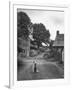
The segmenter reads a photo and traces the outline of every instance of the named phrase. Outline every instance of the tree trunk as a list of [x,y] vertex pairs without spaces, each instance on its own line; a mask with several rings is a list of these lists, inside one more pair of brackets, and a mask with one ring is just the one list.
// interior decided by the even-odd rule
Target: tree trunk
[[28,39],[28,43],[27,52],[27,57],[29,57],[30,51],[30,39]]
[[37,42],[38,50],[40,46],[40,42]]

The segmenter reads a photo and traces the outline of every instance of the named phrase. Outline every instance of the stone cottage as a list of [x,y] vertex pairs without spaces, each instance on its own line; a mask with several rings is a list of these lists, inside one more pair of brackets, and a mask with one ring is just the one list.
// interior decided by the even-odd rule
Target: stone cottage
[[61,58],[63,62],[64,60],[64,34],[60,34],[58,30],[56,33],[56,37],[54,43],[53,42],[53,47],[57,49],[57,51],[61,53]]
[[25,37],[21,37],[19,38],[18,36],[18,48],[20,48],[22,53],[23,53],[24,56],[28,57],[30,52],[30,39],[32,39],[32,34],[33,30],[32,23],[31,23],[26,27],[28,27],[29,33],[29,35],[27,39],[23,38]]

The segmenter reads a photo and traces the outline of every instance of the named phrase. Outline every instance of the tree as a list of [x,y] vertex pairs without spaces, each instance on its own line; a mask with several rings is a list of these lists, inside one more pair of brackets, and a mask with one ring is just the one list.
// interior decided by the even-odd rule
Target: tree
[[44,33],[44,39],[43,39],[45,44],[48,43],[50,43],[49,38],[50,40],[50,34],[49,30],[45,30]]
[[42,42],[47,43],[49,39],[50,35],[49,30],[47,31],[45,27],[42,23],[38,24],[34,24],[33,27],[33,37],[36,42],[37,42],[38,48],[39,48]]
[[54,48],[53,47],[54,40],[51,40],[50,43],[50,48]]
[[18,12],[17,15],[17,33],[18,37],[23,37],[27,39],[27,38],[29,34],[29,32],[27,26],[28,25],[30,24],[30,19],[26,13],[22,12]]

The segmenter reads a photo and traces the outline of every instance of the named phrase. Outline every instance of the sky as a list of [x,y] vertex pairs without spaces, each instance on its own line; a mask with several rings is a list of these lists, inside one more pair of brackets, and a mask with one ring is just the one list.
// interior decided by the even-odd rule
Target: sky
[[50,39],[54,40],[56,36],[56,32],[58,29],[60,33],[64,33],[64,12],[58,11],[52,11],[48,10],[50,11],[46,10],[40,10],[26,9],[18,9],[18,12],[22,11],[26,13],[30,18],[32,23],[34,24],[35,23],[43,23],[45,25],[46,29],[50,31],[51,37],[50,35]]

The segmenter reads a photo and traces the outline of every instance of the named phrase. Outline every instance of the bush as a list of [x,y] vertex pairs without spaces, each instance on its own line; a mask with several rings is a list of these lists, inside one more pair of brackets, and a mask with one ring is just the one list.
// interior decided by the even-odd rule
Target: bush
[[25,58],[26,56],[26,54],[22,52],[20,52],[18,56],[22,58]]
[[43,58],[47,60],[51,58],[54,58],[54,61],[59,61],[60,63],[61,59],[61,53],[58,52],[57,49],[52,50],[54,49],[52,49],[46,52],[45,53],[43,57]]
[[54,57],[54,55],[53,51],[48,51],[44,54],[43,58],[46,59]]
[[37,50],[30,50],[30,56],[32,57],[38,55],[38,54]]
[[39,48],[40,52],[44,52],[46,49],[43,47],[41,47]]

